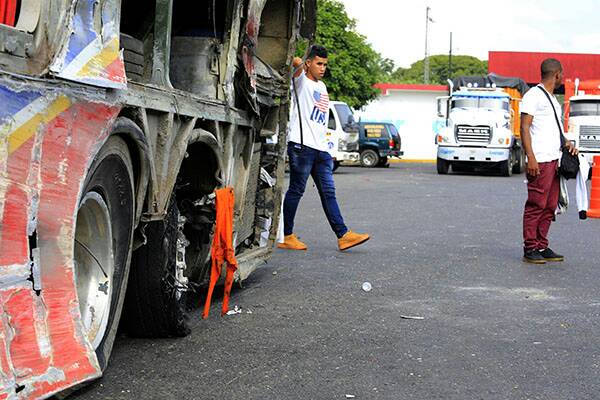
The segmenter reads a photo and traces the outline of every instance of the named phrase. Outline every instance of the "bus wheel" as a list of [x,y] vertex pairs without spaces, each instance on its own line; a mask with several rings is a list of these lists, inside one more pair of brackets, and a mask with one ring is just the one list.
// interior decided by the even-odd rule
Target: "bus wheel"
[[77,211],[74,250],[74,270],[79,306],[84,333],[95,350],[102,370],[106,368],[117,330],[124,299],[131,249],[134,213],[133,167],[127,145],[121,138],[114,136],[109,138],[97,155],[89,170],[79,203]]
[[130,334],[140,337],[182,337],[190,333],[186,308],[187,299],[188,281],[185,275],[185,248],[188,243],[182,231],[184,217],[181,221],[179,210],[173,193],[165,219],[161,221],[149,222],[145,229],[147,243],[135,251],[133,255],[131,277],[127,293],[126,310],[126,328]]

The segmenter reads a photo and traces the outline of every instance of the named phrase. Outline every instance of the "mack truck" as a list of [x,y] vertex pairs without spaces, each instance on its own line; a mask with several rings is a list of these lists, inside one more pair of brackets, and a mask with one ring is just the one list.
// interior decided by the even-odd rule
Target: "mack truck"
[[436,136],[437,152],[437,173],[446,175],[452,167],[453,171],[461,171],[477,169],[497,169],[504,177],[523,172],[525,167],[525,156],[520,137],[520,119],[519,104],[528,87],[521,79],[504,77],[493,74],[483,77],[461,77],[449,82],[449,95],[437,98],[438,117],[446,119]]
[[289,109],[292,58],[299,40],[312,40],[315,29],[316,0],[227,0],[196,2],[177,0],[0,0],[0,235],[0,399],[44,398],[100,376],[107,366],[119,322],[132,335],[150,337],[183,336],[190,332],[185,304],[191,289],[206,283],[215,218],[215,189],[227,188],[233,191],[233,244],[238,263],[235,279],[242,281],[270,256],[277,231],[284,178],[284,158]]
[[567,139],[574,141],[579,151],[591,165],[594,155],[600,155],[600,80],[591,80],[581,81],[578,79],[573,80],[567,79],[565,82],[565,96],[564,100],[565,110],[565,128]]

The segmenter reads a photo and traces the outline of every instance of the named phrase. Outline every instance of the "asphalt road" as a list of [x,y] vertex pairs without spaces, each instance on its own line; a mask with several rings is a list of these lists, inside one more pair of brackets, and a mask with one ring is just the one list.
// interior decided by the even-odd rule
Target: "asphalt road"
[[[297,217],[297,234],[310,246],[307,252],[276,251],[272,260],[235,290],[230,304],[242,306],[243,314],[219,318],[220,300],[214,301],[210,319],[201,321],[199,307],[192,311],[193,333],[184,339],[144,340],[119,336],[105,377],[71,398],[78,399],[344,399],[353,394],[358,399],[600,399],[600,220],[578,221],[574,203],[574,185],[570,185],[573,203],[567,215],[559,216],[550,233],[551,248],[566,255],[566,261],[541,267],[521,263],[521,220],[525,194],[524,177],[461,175],[438,176],[431,164],[395,164],[386,169],[341,168],[335,177],[342,211],[351,229],[372,233],[371,241],[346,253],[337,252],[336,241],[326,221],[314,186],[308,187]],[[373,284],[370,293],[360,289],[365,280]],[[403,319],[413,315],[424,319]]]

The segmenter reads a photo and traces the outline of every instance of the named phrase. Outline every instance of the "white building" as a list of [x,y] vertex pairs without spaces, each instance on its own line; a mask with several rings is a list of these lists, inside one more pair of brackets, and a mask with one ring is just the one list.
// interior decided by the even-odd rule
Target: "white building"
[[445,122],[437,117],[437,108],[436,97],[448,95],[448,86],[415,84],[376,84],[375,87],[381,90],[382,94],[375,100],[356,113],[364,121],[378,121],[394,123],[400,133],[404,160],[425,161],[436,161],[437,148],[435,144],[435,135],[440,124]]

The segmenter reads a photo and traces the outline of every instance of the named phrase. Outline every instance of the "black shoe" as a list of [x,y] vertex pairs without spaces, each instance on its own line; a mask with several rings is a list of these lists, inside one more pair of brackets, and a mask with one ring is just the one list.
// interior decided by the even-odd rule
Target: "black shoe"
[[556,253],[549,248],[547,248],[541,251],[538,251],[541,256],[547,261],[555,262],[559,262],[564,261],[564,256],[561,255]]
[[529,250],[525,250],[523,260],[524,262],[536,264],[545,264],[547,260],[543,257],[539,250],[535,249],[531,249]]

